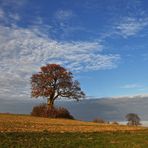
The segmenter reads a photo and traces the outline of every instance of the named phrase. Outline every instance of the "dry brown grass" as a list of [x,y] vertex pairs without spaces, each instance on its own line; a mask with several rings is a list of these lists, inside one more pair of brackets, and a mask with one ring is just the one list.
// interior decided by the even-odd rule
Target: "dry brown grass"
[[139,127],[132,127],[121,125],[120,125],[100,124],[91,122],[85,122],[76,120],[58,119],[53,119],[38,117],[34,117],[27,115],[22,115],[4,114],[0,114],[0,132],[39,132],[43,131],[56,132],[93,132],[112,131],[130,131],[141,130],[145,128]]

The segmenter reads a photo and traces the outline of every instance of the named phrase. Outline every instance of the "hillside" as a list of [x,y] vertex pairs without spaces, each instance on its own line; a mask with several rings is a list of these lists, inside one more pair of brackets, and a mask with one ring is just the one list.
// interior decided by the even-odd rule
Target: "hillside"
[[0,131],[3,132],[37,132],[41,131],[58,132],[90,132],[109,131],[124,131],[131,130],[129,131],[144,129],[140,127],[131,127],[120,125],[101,124],[96,123],[79,121],[75,120],[57,119],[53,119],[37,117],[34,117],[26,115],[22,115],[4,114],[0,114]]

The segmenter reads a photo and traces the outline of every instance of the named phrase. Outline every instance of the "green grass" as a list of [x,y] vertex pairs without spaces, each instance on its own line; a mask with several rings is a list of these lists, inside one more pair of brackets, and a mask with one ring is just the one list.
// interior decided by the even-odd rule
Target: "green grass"
[[128,132],[129,131],[123,132],[113,132],[83,133],[53,133],[45,131],[46,132],[33,132],[29,133],[29,132],[18,133],[12,132],[14,133],[0,133],[0,148],[10,148],[8,147],[20,148],[24,147],[25,148],[51,148],[90,148],[123,148],[147,148],[148,146],[148,130],[144,130],[146,131],[142,131]]
[[90,148],[130,148],[148,148],[148,130],[147,128],[127,126],[120,125],[104,124],[100,124],[96,123],[73,120],[58,119],[42,118],[29,116],[19,115],[4,114],[0,114],[0,148],[51,148]]

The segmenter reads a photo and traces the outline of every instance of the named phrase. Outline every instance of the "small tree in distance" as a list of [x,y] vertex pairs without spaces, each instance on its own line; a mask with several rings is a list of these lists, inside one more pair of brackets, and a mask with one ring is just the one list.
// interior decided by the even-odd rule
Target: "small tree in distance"
[[137,114],[133,113],[130,113],[126,115],[125,118],[126,118],[128,122],[127,125],[135,125],[136,126],[141,125],[140,122],[140,118]]
[[41,67],[41,71],[36,74],[33,74],[31,78],[31,82],[32,88],[31,96],[34,97],[38,98],[39,97],[46,97],[48,106],[50,108],[54,106],[54,101],[59,98],[65,98],[79,100],[80,98],[84,98],[85,96],[84,92],[81,90],[80,85],[78,81],[73,80],[73,76],[71,72],[68,71],[63,67],[57,64],[48,64],[45,66]]

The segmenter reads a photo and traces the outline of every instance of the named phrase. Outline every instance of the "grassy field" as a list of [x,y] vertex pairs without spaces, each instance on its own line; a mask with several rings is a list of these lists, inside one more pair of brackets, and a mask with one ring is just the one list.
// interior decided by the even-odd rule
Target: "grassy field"
[[86,122],[75,120],[57,119],[52,119],[46,118],[36,117],[21,115],[4,114],[0,114],[0,131],[3,132],[40,132],[44,131],[55,132],[92,132],[111,131],[130,131],[141,130],[145,128],[139,127],[133,127],[122,125],[101,124],[90,122]]
[[135,148],[148,147],[148,129],[140,127],[131,127],[120,125],[100,124],[89,122],[84,122],[75,120],[53,119],[42,118],[20,115],[0,114],[0,148],[18,147],[22,147],[33,148],[39,147],[67,148],[71,147],[78,148],[76,147],[87,148],[87,147],[94,148],[115,147]]

